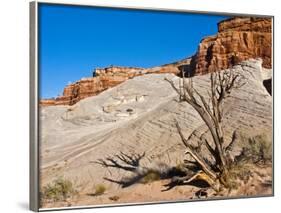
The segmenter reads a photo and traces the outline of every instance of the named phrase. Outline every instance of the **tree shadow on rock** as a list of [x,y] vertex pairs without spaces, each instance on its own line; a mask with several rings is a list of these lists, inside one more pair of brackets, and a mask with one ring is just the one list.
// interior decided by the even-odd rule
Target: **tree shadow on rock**
[[127,171],[134,172],[140,165],[140,161],[145,155],[145,151],[143,154],[139,154],[129,155],[122,152],[119,154],[114,156],[116,157],[107,157],[104,161],[103,159],[99,159],[96,161],[95,161],[91,163],[95,163],[107,168],[114,168],[121,169]]
[[[103,179],[119,185],[123,188],[125,188],[137,183],[143,183],[143,184],[151,182],[158,180],[178,178],[185,177],[188,173],[192,174],[198,169],[196,164],[188,167],[171,167],[164,163],[160,163],[156,165],[149,167],[142,166],[140,163],[145,156],[145,152],[141,154],[132,154],[130,155],[122,152],[119,154],[115,155],[112,157],[107,157],[104,159],[99,159],[96,161],[91,162],[97,164],[98,164],[105,168],[113,168],[121,170],[132,173],[132,174],[124,177],[118,180],[106,177]],[[174,187],[172,180],[170,185],[167,190]]]

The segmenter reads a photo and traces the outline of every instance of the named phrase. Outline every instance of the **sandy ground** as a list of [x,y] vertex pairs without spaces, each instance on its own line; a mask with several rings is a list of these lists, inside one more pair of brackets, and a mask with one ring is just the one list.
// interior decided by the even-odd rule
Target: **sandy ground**
[[[116,190],[110,193],[106,192],[101,195],[94,195],[90,192],[80,192],[80,194],[64,201],[44,203],[45,208],[51,207],[50,208],[70,206],[97,205],[103,204],[106,205],[115,205],[120,203],[127,204],[141,203],[158,202],[169,202],[199,200],[226,198],[248,197],[263,196],[272,196],[272,181],[271,183],[272,171],[271,164],[253,167],[250,179],[246,181],[240,181],[240,185],[238,189],[234,189],[227,191],[216,192],[212,189],[208,187],[202,189],[195,184],[185,184],[176,186],[168,190],[167,184],[169,184],[170,180],[160,180],[144,184],[140,183],[137,183],[130,187]],[[207,194],[199,195],[202,191]]]

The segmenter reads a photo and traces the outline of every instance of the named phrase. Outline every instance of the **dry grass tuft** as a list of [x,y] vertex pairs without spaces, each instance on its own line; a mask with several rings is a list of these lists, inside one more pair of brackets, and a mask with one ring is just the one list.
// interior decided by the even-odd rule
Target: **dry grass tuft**
[[60,177],[61,178],[59,178],[55,180],[51,183],[44,187],[43,188],[41,194],[41,198],[46,200],[57,201],[63,201],[70,197],[71,197],[77,193],[77,191],[75,190],[71,181],[64,179]]
[[104,194],[104,193],[106,190],[106,186],[102,184],[97,184],[95,187],[95,191],[94,195],[96,196]]

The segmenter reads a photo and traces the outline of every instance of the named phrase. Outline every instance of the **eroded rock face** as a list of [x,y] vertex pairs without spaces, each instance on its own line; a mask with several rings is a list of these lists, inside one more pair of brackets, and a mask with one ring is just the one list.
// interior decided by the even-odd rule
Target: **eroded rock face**
[[146,74],[150,74],[169,73],[177,74],[180,72],[178,67],[181,65],[190,63],[190,59],[185,59],[175,63],[146,69],[142,68],[128,67],[121,67],[115,66],[104,68],[97,68],[93,74],[93,77],[89,78],[84,78],[74,83],[69,85],[64,88],[63,95],[58,97],[54,99],[45,99],[40,101],[40,106],[65,105],[72,105],[85,98],[89,97],[94,96],[109,88],[111,88],[129,79]]
[[123,67],[112,67],[105,68],[97,68],[93,74],[93,77],[88,78],[84,78],[76,82],[66,86],[63,91],[63,95],[58,97],[54,99],[48,99],[40,101],[41,106],[60,105],[72,105],[85,98],[96,95],[103,91],[107,89],[115,86],[131,78],[142,74],[143,68]]
[[42,99],[44,100],[40,100],[40,105],[47,106],[51,106],[56,105],[56,100],[54,99]]
[[121,76],[123,75],[114,74],[116,75],[106,75],[89,78],[85,78],[75,83],[69,85],[65,87],[63,94],[63,96],[56,98],[56,105],[72,105],[85,98],[96,95],[103,91],[107,89],[115,86],[125,81],[131,77],[128,75]]
[[[105,168],[98,164],[94,163],[100,159],[106,160],[106,157],[113,157],[121,152],[129,155],[146,153],[140,162],[141,167],[152,168],[158,163],[174,166],[188,157],[183,154],[185,148],[182,143],[177,129],[174,124],[175,120],[179,122],[186,139],[191,133],[196,131],[197,135],[192,141],[195,145],[202,144],[200,137],[210,138],[210,133],[199,115],[189,104],[178,101],[178,95],[164,78],[171,79],[178,88],[179,78],[171,74],[157,74],[155,75],[145,75],[133,78],[119,85],[96,96],[82,100],[73,106],[61,106],[45,107],[40,109],[41,129],[41,182],[44,186],[49,183],[55,178],[63,174],[65,178],[73,181],[82,179],[86,184],[94,179],[95,183],[104,183],[108,188],[107,193],[114,193],[121,188],[117,183],[104,180],[105,176],[117,181],[132,175],[132,172],[114,168]],[[264,72],[268,73],[271,70],[264,70],[261,66],[262,60],[248,60],[233,67],[235,72],[244,72],[246,83],[243,87],[233,91],[230,97],[225,100],[224,105],[225,116],[223,122],[226,146],[230,142],[234,129],[238,133],[247,133],[247,137],[264,134],[271,138],[272,124],[272,97],[268,94],[263,85]],[[210,87],[210,75],[194,76],[193,82],[194,86],[207,100]],[[89,183],[85,188],[85,193],[92,193],[93,187]],[[206,146],[202,153],[204,157],[209,155]],[[127,187],[135,191],[134,187]],[[234,146],[238,153],[238,147]]]
[[100,68],[96,68],[93,74],[93,76],[105,76],[103,77],[112,76],[119,76],[131,78],[142,74],[145,70],[144,68],[132,67],[128,67],[110,66],[112,67]]
[[272,36],[272,22],[270,18],[235,17],[235,18],[228,19],[223,21],[218,24],[218,31],[217,35],[207,37],[203,39],[199,45],[197,53],[193,57],[191,61],[191,69],[194,73],[199,75],[228,68],[242,61],[252,58],[262,58],[263,62],[263,67],[267,68],[271,68]]

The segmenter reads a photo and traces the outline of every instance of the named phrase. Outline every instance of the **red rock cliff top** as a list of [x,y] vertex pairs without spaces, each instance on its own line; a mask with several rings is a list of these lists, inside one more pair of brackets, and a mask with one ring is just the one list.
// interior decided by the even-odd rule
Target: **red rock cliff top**
[[272,38],[272,22],[271,18],[236,17],[235,18],[231,18],[218,23],[218,34],[204,38],[199,45],[197,53],[193,57],[191,61],[191,68],[194,74],[205,74],[209,72],[228,68],[235,64],[250,58],[263,58],[263,66],[267,68],[271,68]]
[[189,63],[190,59],[186,59],[172,64],[167,64],[162,66],[145,69],[136,67],[130,67],[112,66],[104,68],[97,68],[93,73],[93,77],[88,78],[84,78],[76,82],[69,85],[64,88],[63,95],[58,97],[54,99],[45,99],[40,101],[40,106],[65,105],[72,105],[85,98],[96,95],[107,89],[115,86],[131,78],[142,75],[146,74],[159,73],[171,73],[178,74],[179,72],[178,65]]
[[228,30],[235,31],[242,31],[261,32],[272,32],[271,19],[269,18],[263,18],[245,17],[234,17],[236,18],[232,18],[224,20],[218,23],[218,31],[221,32],[230,31]]

